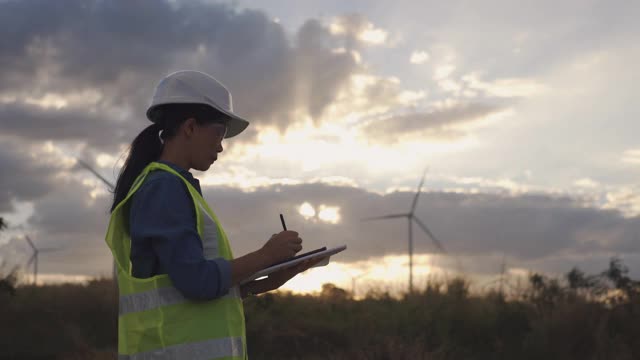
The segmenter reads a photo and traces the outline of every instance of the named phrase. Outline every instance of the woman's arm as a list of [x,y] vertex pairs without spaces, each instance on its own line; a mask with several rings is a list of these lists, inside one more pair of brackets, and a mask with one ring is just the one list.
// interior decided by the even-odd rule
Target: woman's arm
[[[166,172],[153,172],[134,196],[130,212],[130,230],[132,242],[132,258],[133,272],[144,277],[148,277],[159,274],[168,274],[176,288],[187,298],[195,300],[209,300],[224,296],[231,286],[231,266],[230,261],[220,258],[209,260],[204,258],[202,242],[195,226],[196,216],[192,201],[185,185],[178,177]],[[154,259],[150,266],[141,261],[147,258]]]
[[243,280],[247,278],[262,269],[268,267],[271,263],[268,255],[264,253],[262,249],[258,250],[238,258],[231,260],[231,286],[236,286]]

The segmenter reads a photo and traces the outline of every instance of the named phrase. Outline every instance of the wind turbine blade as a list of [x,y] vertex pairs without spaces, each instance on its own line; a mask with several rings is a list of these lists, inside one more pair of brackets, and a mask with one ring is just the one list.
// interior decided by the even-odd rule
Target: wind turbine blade
[[411,209],[411,214],[413,214],[417,204],[418,198],[420,194],[422,186],[423,186],[425,177],[426,175],[427,169],[424,170],[423,176],[419,184],[417,193],[416,194],[413,201]]
[[432,240],[436,246],[442,253],[446,253],[446,252],[440,241],[436,239],[436,238],[432,233],[417,217],[413,216],[413,218],[417,223],[421,229],[427,233],[427,234]]
[[104,183],[112,190],[115,189],[115,185],[114,185],[109,181],[106,179],[94,169],[89,164],[78,158],[76,158],[79,164],[88,170],[101,180]]
[[408,214],[391,214],[393,215],[389,215],[374,217],[364,218],[360,220],[362,221],[372,220],[385,219],[394,218],[407,217],[410,215]]
[[37,249],[28,235],[25,235],[25,238],[31,247],[32,247],[33,251],[37,251]]

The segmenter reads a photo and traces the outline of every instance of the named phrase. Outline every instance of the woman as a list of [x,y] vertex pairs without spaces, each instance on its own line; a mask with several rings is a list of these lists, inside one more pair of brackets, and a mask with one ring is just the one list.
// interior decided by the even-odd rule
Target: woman
[[117,181],[106,240],[116,259],[120,296],[119,323],[119,359],[153,358],[190,359],[246,359],[246,342],[242,297],[276,289],[297,274],[309,268],[319,261],[308,262],[274,273],[267,278],[240,285],[242,280],[273,263],[292,257],[302,249],[302,240],[295,231],[285,231],[273,235],[260,249],[239,258],[234,258],[225,233],[216,216],[203,198],[198,180],[189,173],[190,168],[206,172],[223,150],[222,141],[241,133],[250,124],[233,113],[231,95],[225,87],[209,75],[194,71],[181,71],[169,75],[158,84],[147,117],[153,122],[134,139],[129,154]]

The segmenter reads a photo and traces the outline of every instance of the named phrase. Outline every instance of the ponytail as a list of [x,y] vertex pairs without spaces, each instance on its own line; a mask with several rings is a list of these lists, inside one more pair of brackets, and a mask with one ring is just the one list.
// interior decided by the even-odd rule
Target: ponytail
[[158,159],[161,154],[163,145],[158,134],[162,130],[158,124],[154,123],[143,130],[133,141],[130,147],[129,154],[120,172],[114,192],[114,200],[111,209],[112,212],[117,205],[126,197],[133,183],[137,177],[148,164]]

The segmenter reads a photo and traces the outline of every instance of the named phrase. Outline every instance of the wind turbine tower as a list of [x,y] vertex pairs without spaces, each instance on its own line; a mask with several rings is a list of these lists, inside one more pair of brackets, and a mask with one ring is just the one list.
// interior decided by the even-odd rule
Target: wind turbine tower
[[37,286],[38,263],[38,257],[39,253],[43,252],[52,252],[57,251],[62,249],[58,248],[50,248],[52,247],[44,248],[37,248],[29,236],[25,234],[24,236],[26,240],[34,252],[26,264],[26,268],[33,264],[33,284]]
[[413,232],[412,228],[414,220],[421,230],[427,234],[437,249],[442,253],[447,253],[442,245],[442,244],[419,218],[414,215],[420,193],[423,185],[427,170],[426,168],[419,184],[417,193],[415,195],[411,207],[410,212],[401,214],[393,214],[375,217],[364,218],[362,221],[396,218],[407,218],[408,222],[408,245],[409,267],[409,293],[413,293]]

